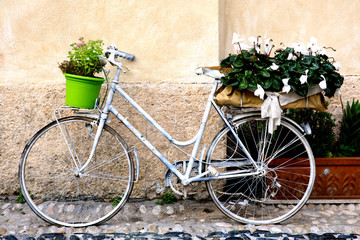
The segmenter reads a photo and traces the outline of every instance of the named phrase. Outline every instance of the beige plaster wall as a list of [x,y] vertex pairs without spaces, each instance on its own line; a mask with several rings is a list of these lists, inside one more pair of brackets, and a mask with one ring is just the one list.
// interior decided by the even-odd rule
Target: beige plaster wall
[[[59,62],[66,58],[70,45],[80,37],[87,39],[103,39],[106,45],[114,43],[122,50],[136,55],[136,61],[125,63],[131,70],[122,81],[124,87],[134,99],[154,117],[166,129],[179,140],[189,140],[199,125],[203,108],[204,96],[210,88],[206,78],[196,76],[194,70],[199,66],[218,64],[218,0],[186,0],[182,1],[156,0],[139,1],[135,0],[109,0],[101,1],[65,0],[61,1],[43,0],[26,1],[18,0],[1,0],[0,17],[0,106],[2,110],[0,117],[0,194],[13,194],[18,188],[17,170],[20,157],[26,143],[34,133],[51,120],[53,110],[65,104],[65,80],[57,66]],[[140,145],[138,147],[142,167],[141,178],[134,191],[133,197],[156,197],[156,183],[163,185],[163,177],[165,173],[165,167]],[[132,112],[127,111],[136,121],[135,125],[154,142],[173,162],[187,158],[176,153],[167,146],[161,146],[161,139],[151,129],[146,122]],[[111,124],[119,131],[123,131],[117,120]],[[136,145],[129,136],[129,145]],[[120,108],[124,108],[124,103],[119,103]],[[174,134],[181,129],[181,135]]]
[[184,82],[193,80],[194,75],[192,70],[201,65],[218,63],[218,22],[217,18],[218,4],[217,0],[181,1],[159,0],[140,1],[132,0],[108,0],[100,2],[95,0],[86,1],[80,0],[66,0],[62,1],[40,0],[31,1],[13,0],[2,0],[0,14],[0,84],[12,84],[25,82],[30,83],[62,81],[61,73],[56,64],[66,58],[70,43],[76,42],[80,36],[86,39],[103,39],[106,45],[114,42],[121,50],[135,54],[137,58],[137,62],[128,64],[132,71],[132,81],[151,82],[159,82],[168,80]]

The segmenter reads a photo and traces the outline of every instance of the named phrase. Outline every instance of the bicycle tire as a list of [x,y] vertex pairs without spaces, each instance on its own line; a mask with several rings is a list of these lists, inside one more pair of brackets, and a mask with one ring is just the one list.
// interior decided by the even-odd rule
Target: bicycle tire
[[94,119],[77,116],[60,119],[47,125],[36,133],[27,144],[22,154],[19,166],[19,180],[22,193],[27,203],[37,216],[52,224],[73,227],[83,227],[102,223],[108,220],[120,211],[130,196],[133,187],[134,173],[134,167],[132,157],[125,142],[117,132],[107,125],[104,126],[100,140],[94,156],[92,160],[81,174],[77,170],[86,162],[92,147],[94,134],[97,128]]
[[[206,182],[207,189],[216,206],[226,215],[239,222],[250,224],[272,224],[284,221],[298,212],[304,205],[310,196],[315,181],[315,161],[309,144],[302,133],[292,123],[283,120],[272,135],[268,133],[268,119],[263,119],[258,115],[234,121],[234,128],[246,149],[260,167],[261,174],[256,175],[214,180]],[[224,128],[216,136],[209,147],[206,159],[206,165],[214,167],[220,175],[234,171],[240,170],[250,173],[256,172],[254,165],[247,158],[236,142],[234,137],[230,132],[229,128]]]

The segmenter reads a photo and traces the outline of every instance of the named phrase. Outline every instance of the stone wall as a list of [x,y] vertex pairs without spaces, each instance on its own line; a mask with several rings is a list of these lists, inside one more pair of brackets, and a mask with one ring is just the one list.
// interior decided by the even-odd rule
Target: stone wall
[[[2,108],[9,109],[0,126],[2,145],[0,149],[0,156],[1,162],[0,167],[2,187],[0,189],[0,195],[17,192],[19,186],[17,177],[18,165],[21,154],[28,140],[42,127],[54,119],[53,114],[54,110],[65,104],[65,84],[43,84],[37,86],[25,85],[21,95],[12,97],[10,93],[18,91],[15,86],[0,86],[2,94],[0,100]],[[181,141],[190,140],[195,136],[200,125],[207,98],[212,85],[207,83],[193,84],[153,84],[149,83],[137,84],[130,84],[122,83],[122,88],[161,125],[175,139]],[[139,154],[141,168],[140,181],[135,186],[132,197],[156,197],[157,184],[164,188],[164,178],[167,168],[148,150],[116,119],[112,116],[110,125],[120,133],[129,146],[135,146]],[[120,96],[115,98],[114,105],[130,122],[166,157],[172,162],[183,160],[188,160],[188,156],[172,146],[156,129],[133,109]],[[208,123],[207,130],[201,145],[205,144],[209,145],[210,141],[223,126],[220,118],[213,111]],[[191,153],[192,148],[186,147],[181,149]],[[64,111],[63,116],[70,114]]]

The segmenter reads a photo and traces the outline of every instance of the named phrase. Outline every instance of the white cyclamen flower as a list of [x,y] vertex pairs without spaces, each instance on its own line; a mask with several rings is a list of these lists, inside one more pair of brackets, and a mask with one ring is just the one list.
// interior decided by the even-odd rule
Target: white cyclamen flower
[[306,55],[306,51],[305,46],[303,43],[295,43],[293,44],[294,52],[297,54],[301,54]]
[[333,65],[337,71],[340,70],[341,66],[340,62],[334,62]]
[[322,48],[318,45],[317,40],[316,38],[312,37],[310,39],[310,43],[308,43],[307,48],[308,46],[308,50],[315,54],[318,54],[321,49]]
[[271,44],[272,39],[268,38],[265,40],[264,49],[264,53],[267,55],[269,55],[273,47]]
[[297,56],[291,53],[289,53],[287,60],[291,60],[296,61],[297,60]]
[[282,81],[284,85],[282,89],[282,91],[286,93],[290,92],[291,88],[289,84],[288,86],[288,80],[289,82],[290,78],[284,78],[286,79],[282,79]]
[[244,40],[239,38],[240,35],[234,32],[233,35],[232,44],[235,44],[240,42]]
[[319,44],[317,43],[317,39],[314,37],[310,37],[310,43],[314,45],[315,45]]
[[327,85],[325,77],[323,75],[319,75],[323,78],[323,81],[320,82],[319,85],[321,89],[325,90],[327,87]]
[[326,55],[326,48],[322,47],[318,52],[318,55]]
[[241,45],[240,42],[244,40],[239,38],[239,34],[235,33],[233,33],[233,36],[232,43],[234,46],[236,53],[240,53],[241,49]]
[[255,44],[257,40],[256,37],[251,36],[251,37],[248,38],[248,39],[250,43],[251,44]]
[[254,49],[254,47],[256,51],[259,52],[261,48],[261,45],[262,41],[260,35],[259,37],[255,38],[257,37],[249,37],[248,40],[249,40],[251,49]]
[[273,70],[278,70],[279,68],[279,66],[277,64],[273,63],[272,64],[269,68]]
[[309,70],[305,70],[305,75],[303,75],[300,77],[300,81],[302,85],[303,84],[307,82],[308,75],[307,77],[307,75]]
[[240,50],[240,46],[237,42],[235,45],[234,43],[234,48],[236,53],[240,53],[241,49]]
[[254,49],[254,45],[249,44],[251,45],[242,44],[242,42],[240,45],[242,50],[246,50],[249,51],[253,49]]
[[264,99],[265,92],[264,89],[260,86],[262,85],[257,84],[257,90],[255,90],[254,95],[260,97],[258,98]]
[[260,36],[258,36],[257,39],[255,46],[255,50],[259,53],[261,49],[262,40]]

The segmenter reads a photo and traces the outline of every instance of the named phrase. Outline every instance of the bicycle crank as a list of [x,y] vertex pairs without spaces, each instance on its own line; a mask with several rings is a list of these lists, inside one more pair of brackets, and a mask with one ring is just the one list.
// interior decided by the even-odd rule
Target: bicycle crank
[[[170,187],[174,193],[185,198],[186,198],[191,195],[195,195],[198,191],[199,187],[200,189],[201,182],[193,182],[189,184],[186,186],[184,186],[179,178],[174,174],[172,172],[169,168],[165,175],[165,185],[166,187]],[[189,161],[182,160],[184,161],[179,161],[174,163],[173,165],[175,166],[177,170],[183,174],[184,174],[188,165]],[[198,175],[199,162],[195,161],[191,170],[190,177],[193,177]]]

